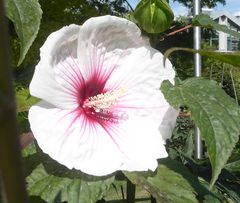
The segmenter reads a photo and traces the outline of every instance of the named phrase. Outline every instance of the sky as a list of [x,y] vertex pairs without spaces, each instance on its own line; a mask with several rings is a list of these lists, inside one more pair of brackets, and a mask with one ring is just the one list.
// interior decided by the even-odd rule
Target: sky
[[[220,4],[215,8],[213,9],[217,11],[224,10],[231,12],[233,14],[240,12],[240,0],[226,0],[226,5],[224,6]],[[170,4],[172,9],[173,9],[174,15],[177,16],[187,14],[187,9],[183,6],[180,4],[176,2],[173,3],[173,0],[170,0]],[[129,2],[135,9],[136,4],[140,1],[138,0],[129,0]]]

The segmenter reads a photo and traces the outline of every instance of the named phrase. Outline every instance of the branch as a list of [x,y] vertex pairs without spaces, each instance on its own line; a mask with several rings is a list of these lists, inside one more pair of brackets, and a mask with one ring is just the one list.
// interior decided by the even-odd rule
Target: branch
[[188,29],[194,27],[191,25],[192,24],[188,25],[180,29],[174,31],[163,36],[161,36],[160,40],[162,41],[163,40],[167,37],[171,36],[184,31]]

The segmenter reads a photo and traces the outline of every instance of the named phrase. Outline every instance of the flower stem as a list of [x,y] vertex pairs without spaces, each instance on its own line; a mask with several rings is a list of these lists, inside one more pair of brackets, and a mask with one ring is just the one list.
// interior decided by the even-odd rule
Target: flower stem
[[0,29],[1,27],[0,36],[0,165],[2,189],[4,194],[4,202],[11,203],[24,203],[28,202],[25,187],[21,164],[20,152],[20,148],[17,131],[16,118],[16,113],[13,88],[10,71],[9,50],[7,32],[7,28],[5,20],[3,4],[3,0],[0,0]]
[[151,195],[151,203],[156,203],[156,199]]
[[131,181],[127,179],[127,203],[134,203],[135,201],[136,186],[137,185],[134,185]]

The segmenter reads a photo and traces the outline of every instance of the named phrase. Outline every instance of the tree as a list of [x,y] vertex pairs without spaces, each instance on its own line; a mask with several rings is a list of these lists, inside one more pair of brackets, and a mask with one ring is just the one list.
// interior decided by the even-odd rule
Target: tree
[[[220,3],[224,5],[226,4],[226,0],[202,0],[201,2],[201,6],[203,7],[207,7],[212,8],[216,6],[218,2],[219,3]],[[193,0],[172,0],[175,2],[177,1],[178,2],[189,8],[193,8]]]

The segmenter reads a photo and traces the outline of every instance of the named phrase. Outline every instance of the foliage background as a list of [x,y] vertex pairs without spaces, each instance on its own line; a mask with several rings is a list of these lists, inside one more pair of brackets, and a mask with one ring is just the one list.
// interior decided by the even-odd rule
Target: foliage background
[[[223,56],[218,62],[213,58],[204,59],[203,68],[204,79],[190,78],[193,74],[193,58],[192,53],[184,52],[175,52],[170,56],[180,79],[177,80],[175,88],[166,82],[161,88],[166,98],[171,105],[181,109],[177,124],[172,137],[167,144],[169,158],[160,160],[158,170],[152,173],[148,172],[134,173],[122,172],[98,179],[74,170],[69,170],[52,160],[40,150],[29,135],[29,125],[27,119],[27,109],[38,100],[29,96],[28,88],[35,66],[39,59],[39,49],[49,34],[65,25],[74,23],[81,24],[90,17],[107,14],[123,16],[133,19],[125,1],[91,0],[73,0],[69,1],[59,0],[39,0],[43,13],[40,28],[36,39],[32,45],[23,63],[17,66],[20,54],[21,41],[18,37],[13,24],[10,20],[9,33],[11,37],[12,65],[14,73],[14,80],[17,103],[17,119],[22,141],[26,141],[27,145],[23,151],[25,173],[28,192],[31,202],[46,202],[50,203],[65,202],[83,202],[110,201],[114,192],[122,200],[127,198],[123,191],[126,187],[126,178],[129,184],[136,184],[141,193],[144,189],[147,201],[170,202],[240,202],[240,144],[238,140],[240,127],[239,106],[221,90],[222,86],[231,97],[236,98],[233,89],[233,79],[237,93],[239,99],[239,63],[237,57],[240,57],[238,52],[232,59],[233,66],[223,64]],[[192,48],[192,29],[167,37],[168,33],[192,23],[186,19],[178,19],[173,23],[175,27],[167,30],[163,33],[157,34],[147,34],[146,30],[142,32],[150,37],[153,46],[163,52],[175,46]],[[194,133],[195,123],[201,129],[205,143],[205,158],[201,160],[194,160]],[[210,54],[214,47],[208,47],[203,40],[203,47],[207,49],[201,53]],[[148,9],[149,1],[144,0],[141,9]],[[157,13],[162,10],[162,2],[153,10]],[[217,1],[203,1],[203,3],[214,5]],[[205,29],[203,35],[207,39],[210,31]],[[142,24],[137,18],[139,14],[135,14],[135,23]],[[145,19],[149,19],[150,12],[145,12]],[[190,6],[189,1],[179,1]],[[134,186],[130,193],[135,196]],[[205,132],[207,128],[211,128],[211,132]],[[234,72],[234,79],[229,73]],[[7,0],[12,3],[18,0]],[[171,15],[169,11],[163,15]],[[155,198],[150,200],[150,195]]]

